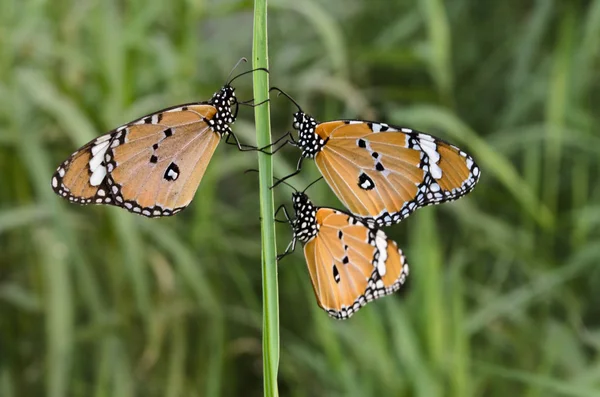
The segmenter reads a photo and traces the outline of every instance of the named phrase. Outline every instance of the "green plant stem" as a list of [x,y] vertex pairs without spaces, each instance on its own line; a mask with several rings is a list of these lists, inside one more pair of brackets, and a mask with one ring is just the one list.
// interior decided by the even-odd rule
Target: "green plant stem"
[[[273,194],[270,188],[273,179],[272,162],[272,157],[259,152],[260,205],[262,238],[262,276],[263,298],[263,356],[264,396],[278,396],[277,381],[277,375],[279,359],[279,336],[278,291],[276,249]],[[267,0],[255,0],[254,9],[253,55],[252,59],[253,68],[268,68],[267,22]],[[255,121],[258,147],[262,147],[271,143],[270,122],[270,109],[269,102],[255,108]],[[267,73],[257,71],[254,75],[254,98],[256,104],[268,99],[269,80]]]

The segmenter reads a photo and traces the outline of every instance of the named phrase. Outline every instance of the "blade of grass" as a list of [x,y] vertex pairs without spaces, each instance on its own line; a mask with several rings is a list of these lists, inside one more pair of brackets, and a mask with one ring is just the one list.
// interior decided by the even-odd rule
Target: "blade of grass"
[[443,358],[446,353],[446,336],[443,330],[447,329],[447,322],[446,313],[448,309],[444,303],[443,288],[443,273],[441,252],[442,252],[434,211],[430,209],[421,213],[415,228],[411,246],[415,249],[415,253],[411,256],[411,261],[420,264],[420,273],[415,276],[415,280],[418,284],[418,289],[422,294],[421,298],[423,310],[420,320],[425,331],[424,336],[429,364],[435,373],[443,368]]
[[[278,291],[276,249],[273,194],[270,188],[273,178],[272,160],[270,156],[261,153],[258,157],[259,162],[260,202],[262,241],[262,276],[263,298],[263,360],[264,396],[278,396],[277,379],[279,356],[279,334]],[[268,68],[267,20],[267,0],[256,0],[254,4],[253,53],[253,68]],[[270,111],[269,102],[264,105],[255,107],[255,120],[257,135],[257,143],[260,148],[271,143],[270,120]],[[254,74],[253,87],[255,103],[259,103],[268,98],[269,81],[267,73],[258,72]]]
[[419,3],[422,9],[428,32],[428,65],[432,76],[436,84],[442,99],[448,105],[452,105],[453,100],[452,95],[453,78],[452,74],[451,57],[451,32],[446,13],[444,2],[439,0],[424,0]]
[[562,153],[561,136],[564,132],[569,107],[572,75],[572,66],[574,34],[576,19],[574,7],[566,7],[560,23],[560,35],[553,58],[553,68],[548,85],[548,99],[546,104],[547,138],[545,148],[545,177],[542,183],[544,190],[544,200],[547,207],[553,212],[557,212],[559,191],[559,178],[556,176],[560,174]]
[[555,378],[513,369],[483,362],[474,362],[474,368],[477,372],[488,373],[508,381],[510,380],[528,385],[536,385],[542,387],[549,395],[597,397],[600,397],[600,392],[596,389],[567,382],[564,382]]

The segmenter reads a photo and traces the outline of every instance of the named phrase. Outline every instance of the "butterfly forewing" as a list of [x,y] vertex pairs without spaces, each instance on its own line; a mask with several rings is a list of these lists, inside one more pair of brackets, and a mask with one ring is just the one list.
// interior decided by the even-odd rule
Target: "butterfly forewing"
[[166,216],[174,214],[188,205],[192,199],[220,139],[219,135],[213,131],[205,121],[217,112],[212,105],[196,104],[171,109],[158,115],[142,119],[139,123],[131,125],[121,131],[122,135],[113,143],[106,155],[109,173],[108,182],[111,187],[111,192],[117,202],[128,210],[148,216]]
[[399,222],[419,207],[457,199],[472,190],[479,178],[479,169],[472,158],[457,148],[432,136],[408,129],[397,128],[384,124],[361,121],[333,121],[316,125],[315,133],[324,143],[322,148],[315,156],[316,163],[327,182],[350,211],[368,220],[378,226],[385,226]]
[[111,143],[114,135],[110,133],[99,137],[89,142],[80,149],[74,153],[58,167],[52,178],[51,183],[53,189],[55,193],[70,201],[82,204],[113,204],[113,199],[109,192],[106,182],[106,167],[103,159],[104,155]]
[[305,244],[304,251],[315,294],[319,305],[333,317],[340,319],[348,318],[368,302],[398,290],[408,276],[408,267],[401,252],[393,241],[389,240],[382,231],[370,228],[352,216],[330,208],[319,208],[316,217],[318,232],[316,236]]

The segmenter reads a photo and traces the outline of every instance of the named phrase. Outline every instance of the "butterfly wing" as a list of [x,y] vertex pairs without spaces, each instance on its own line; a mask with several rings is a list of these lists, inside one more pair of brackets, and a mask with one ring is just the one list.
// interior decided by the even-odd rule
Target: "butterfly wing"
[[110,204],[125,208],[132,212],[152,217],[173,215],[187,206],[192,199],[220,139],[205,121],[211,119],[218,110],[211,105],[203,103],[193,103],[169,108],[146,116],[116,129],[86,144],[59,166],[52,178],[52,189],[61,197],[80,204]]
[[472,157],[456,147],[429,135],[405,128],[397,128],[384,124],[362,121],[334,121],[319,124],[315,131],[326,144],[315,158],[318,167],[327,182],[339,198],[351,212],[365,218],[370,223],[380,227],[398,223],[420,207],[456,199],[466,194],[473,189],[479,178],[480,172]]
[[330,208],[320,208],[317,212],[316,217],[319,233],[304,246],[305,256],[315,294],[319,305],[331,316],[338,319],[347,319],[368,302],[397,291],[405,281],[408,274],[408,266],[402,253],[394,242],[388,239],[383,231],[371,229],[352,216]]
[[108,133],[89,142],[74,153],[58,167],[51,180],[52,187],[56,194],[72,202],[83,204],[114,204],[106,182],[106,167],[104,163],[104,154],[112,142],[114,135],[113,133]]
[[145,118],[122,129],[115,137],[105,155],[108,173],[107,181],[116,203],[132,212],[152,217],[173,215],[187,206],[192,200],[220,138],[205,121],[210,119],[216,114],[216,108],[206,104],[196,104],[174,108]]

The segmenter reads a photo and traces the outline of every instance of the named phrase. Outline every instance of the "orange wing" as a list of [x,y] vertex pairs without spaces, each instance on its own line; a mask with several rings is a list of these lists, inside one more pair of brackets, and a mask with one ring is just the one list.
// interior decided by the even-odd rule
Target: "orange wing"
[[304,245],[305,257],[314,290],[318,303],[329,315],[338,319],[347,319],[370,301],[397,291],[404,283],[408,274],[408,266],[401,251],[393,241],[388,239],[383,231],[371,229],[350,215],[330,208],[319,208],[316,215],[318,234]]
[[366,219],[371,225],[386,226],[399,222],[419,207],[457,199],[472,190],[479,179],[480,171],[472,157],[456,147],[429,135],[408,129],[392,127],[386,124],[362,121],[333,121],[319,124],[315,132],[325,143],[322,150],[315,155],[316,164],[327,182],[339,198],[351,212]]
[[171,109],[142,119],[137,122],[119,129],[105,156],[108,173],[107,181],[117,204],[135,213],[153,217],[173,215],[188,205],[192,200],[220,138],[204,120],[209,120],[216,114],[216,108],[206,104],[196,104]]
[[120,127],[86,144],[59,166],[52,178],[52,189],[61,197],[80,204],[109,204],[125,208],[132,212],[151,217],[173,215],[188,205],[192,199],[209,162],[220,140],[219,134],[213,131],[205,121],[213,118],[218,111],[213,105],[200,103],[192,103],[162,110]]
[[83,204],[114,204],[113,199],[110,194],[106,181],[106,170],[103,157],[113,138],[113,134],[109,133],[99,137],[89,142],[74,153],[58,167],[53,176],[51,182],[54,192],[60,196],[72,202]]

